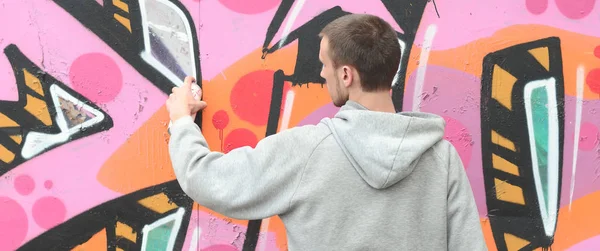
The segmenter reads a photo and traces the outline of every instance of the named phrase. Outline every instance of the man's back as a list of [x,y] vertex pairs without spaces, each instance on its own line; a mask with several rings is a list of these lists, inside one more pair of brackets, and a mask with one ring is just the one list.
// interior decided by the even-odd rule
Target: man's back
[[264,218],[278,214],[286,226],[289,250],[486,250],[472,191],[456,150],[443,138],[444,122],[441,117],[422,113],[395,114],[370,111],[350,100],[333,119],[325,119],[317,125],[291,129],[270,137],[253,149],[247,147],[234,150],[228,156],[194,150],[192,124],[175,125],[170,145],[172,154],[187,152],[198,156],[185,157],[177,156],[182,161],[174,160],[174,168],[184,191],[201,204],[225,215],[241,219]]
[[367,111],[355,103],[350,102],[332,119],[325,119],[318,127],[331,132],[316,148],[305,168],[302,180],[292,200],[290,211],[280,216],[287,227],[289,250],[391,250],[486,250],[473,196],[468,181],[457,153],[450,143],[443,139],[443,118],[422,113],[400,114],[386,114]]

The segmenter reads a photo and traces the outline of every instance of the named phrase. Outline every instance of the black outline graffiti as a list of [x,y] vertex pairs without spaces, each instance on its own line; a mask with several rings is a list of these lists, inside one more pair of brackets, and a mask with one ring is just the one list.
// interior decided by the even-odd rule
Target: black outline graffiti
[[[18,101],[0,101],[0,112],[6,115],[20,125],[19,127],[8,127],[0,128],[0,145],[4,146],[15,154],[15,159],[9,164],[0,161],[0,176],[11,170],[17,166],[29,160],[22,157],[20,153],[23,145],[27,140],[28,133],[33,131],[43,133],[56,134],[61,132],[57,124],[55,105],[50,94],[50,86],[55,85],[83,103],[98,111],[104,115],[104,119],[100,122],[84,129],[70,136],[67,142],[50,146],[34,156],[34,158],[44,153],[69,142],[101,132],[108,130],[113,127],[113,122],[110,116],[92,102],[70,88],[42,70],[23,54],[16,45],[10,44],[3,50],[11,64],[16,81],[19,96]],[[47,107],[52,121],[52,125],[48,126],[44,124],[34,116],[25,110],[27,103],[27,95],[43,100]],[[39,79],[44,95],[40,95],[26,85],[25,77],[23,70],[27,70],[31,74]],[[19,145],[9,137],[12,135],[22,135],[22,140]]]
[[[164,75],[158,70],[144,61],[140,55],[144,48],[144,40],[140,9],[138,0],[118,0],[128,5],[128,13],[113,4],[113,0],[104,0],[103,5],[101,5],[94,0],[53,0],[56,4],[62,8],[88,29],[95,34],[116,52],[135,69],[142,75],[163,92],[169,94],[175,85]],[[184,6],[178,0],[168,0],[179,8],[184,14],[187,22],[190,26],[191,32],[191,38],[194,52],[199,56],[194,56],[194,62],[196,66],[196,82],[202,89],[202,78],[199,47],[195,25],[190,14]],[[116,13],[130,21],[131,32],[113,17]],[[195,123],[202,129],[202,110],[195,119]]]
[[[87,28],[95,34],[116,52],[133,67],[153,84],[165,93],[169,93],[174,86],[170,80],[159,71],[144,61],[140,55],[144,48],[144,41],[140,10],[138,0],[120,0],[128,5],[129,12],[125,12],[114,5],[112,0],[104,0],[103,6],[99,4],[94,0],[52,0],[70,14]],[[184,13],[188,23],[191,28],[191,39],[195,53],[199,55],[199,47],[195,26],[189,13],[185,7],[178,1],[174,0],[168,0],[174,4]],[[130,20],[131,32],[112,16],[116,13]],[[197,76],[195,76],[199,85],[201,85],[202,79],[199,56],[194,58],[196,66]]]
[[[536,191],[529,142],[529,138],[524,101],[524,88],[531,81],[553,77],[556,81],[556,99],[557,103],[559,140],[558,187],[558,204],[556,208],[550,208],[558,214],[562,179],[562,174],[564,131],[564,87],[562,71],[562,59],[559,37],[551,37],[514,46],[489,54],[485,57],[483,63],[481,101],[481,127],[483,168],[488,214],[493,234],[498,250],[507,250],[504,232],[530,242],[522,250],[533,250],[539,247],[549,247],[553,242],[554,236],[549,237],[545,235]],[[500,102],[492,97],[492,84],[494,65],[497,65],[518,79],[512,88],[511,99],[512,111],[503,106]],[[495,178],[521,188],[525,202],[523,206],[498,200],[495,185]],[[514,175],[494,168],[492,161],[492,153],[512,163],[518,168],[519,176]],[[547,46],[549,55],[549,72],[527,51],[534,49]],[[492,142],[492,130],[514,143],[516,152],[503,147]]]
[[[185,209],[175,244],[173,250],[181,250],[185,241],[192,210],[193,201],[186,196],[175,180],[147,188],[107,202],[88,210],[53,228],[38,236],[22,246],[17,250],[69,250],[87,241],[95,234],[106,228],[108,251],[115,251],[117,247],[126,251],[131,250],[141,250],[142,232],[143,227],[177,211],[177,208],[163,213],[158,213],[147,208],[138,203],[139,200],[158,194],[163,193],[176,205]],[[137,235],[136,242],[116,236],[115,229],[117,222],[121,222],[131,226]]]
[[[58,5],[103,41],[116,52],[137,71],[163,92],[169,94],[171,90],[175,86],[165,75],[142,59],[140,55],[144,48],[144,40],[142,23],[142,19],[139,6],[139,0],[117,0],[120,2],[127,5],[128,10],[127,12],[114,5],[115,0],[104,0],[102,6],[94,0],[52,0]],[[196,82],[202,89],[202,74],[201,70],[199,46],[195,24],[190,14],[184,6],[178,0],[167,0],[175,5],[186,16],[184,22],[188,23],[190,27],[193,50],[191,53],[196,54],[194,58],[194,63],[196,67]],[[129,21],[131,30],[130,31],[118,21],[115,19],[114,15],[119,15]],[[195,119],[195,123],[202,128],[202,110]],[[156,41],[152,41],[153,45],[159,45]]]

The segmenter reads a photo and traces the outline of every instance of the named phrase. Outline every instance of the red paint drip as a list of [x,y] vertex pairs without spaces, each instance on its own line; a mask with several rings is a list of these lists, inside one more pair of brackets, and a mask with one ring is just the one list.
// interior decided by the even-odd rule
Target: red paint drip
[[229,120],[229,116],[226,111],[222,110],[219,110],[213,115],[212,122],[215,128],[219,130],[219,138],[221,142],[220,144],[221,150],[222,153],[223,151],[223,129],[228,126]]

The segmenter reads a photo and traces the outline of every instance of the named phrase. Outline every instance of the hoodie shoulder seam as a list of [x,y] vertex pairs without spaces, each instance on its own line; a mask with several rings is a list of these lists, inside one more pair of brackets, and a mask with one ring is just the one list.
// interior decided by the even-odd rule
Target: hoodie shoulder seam
[[[445,169],[446,171],[446,191],[450,190],[449,189],[449,185],[450,173],[451,172],[450,168],[450,159],[449,157],[446,163],[448,164]],[[434,155],[438,158],[441,163],[444,163],[444,160],[438,151],[442,151],[437,148],[441,147],[439,145],[435,145],[433,148]],[[447,142],[447,144],[452,144],[448,142]]]
[[[444,162],[444,158],[440,155],[439,151],[441,150],[437,148],[441,147],[438,145],[439,143],[435,145],[432,148],[434,154],[439,161],[443,163]],[[447,167],[446,170],[445,168],[447,174],[450,171]],[[448,142],[446,142],[449,144],[452,144]]]
[[385,187],[389,181],[389,179],[393,170],[394,170],[395,161],[399,154],[398,153],[400,150],[406,137],[405,137],[408,130],[409,130],[411,122],[413,121],[413,118],[410,118],[402,136],[402,139],[395,153],[391,168],[390,169],[387,176],[385,181],[382,185],[382,187]]
[[328,138],[332,135],[332,132],[329,132],[318,142],[312,150],[309,156],[306,160],[306,162],[302,170],[299,181],[290,198],[290,199],[287,211],[291,209],[293,199],[295,196],[303,180],[306,168],[312,157],[321,144]]

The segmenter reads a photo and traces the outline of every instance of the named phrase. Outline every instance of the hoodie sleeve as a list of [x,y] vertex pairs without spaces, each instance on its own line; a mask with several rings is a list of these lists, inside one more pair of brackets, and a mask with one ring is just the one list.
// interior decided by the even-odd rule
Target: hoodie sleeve
[[177,179],[184,192],[199,204],[226,216],[239,219],[261,219],[284,213],[289,209],[292,197],[298,185],[314,144],[306,140],[308,131],[314,131],[305,127],[292,128],[270,136],[262,140],[253,148],[247,146],[235,149],[226,154],[211,151],[199,127],[192,121],[191,117],[185,117],[174,122],[170,129],[169,153]]
[[461,160],[456,150],[451,146],[450,148],[448,174],[448,229],[448,250],[452,251],[465,250],[471,250],[475,251],[484,250],[488,250],[484,238],[477,208],[472,190]]

